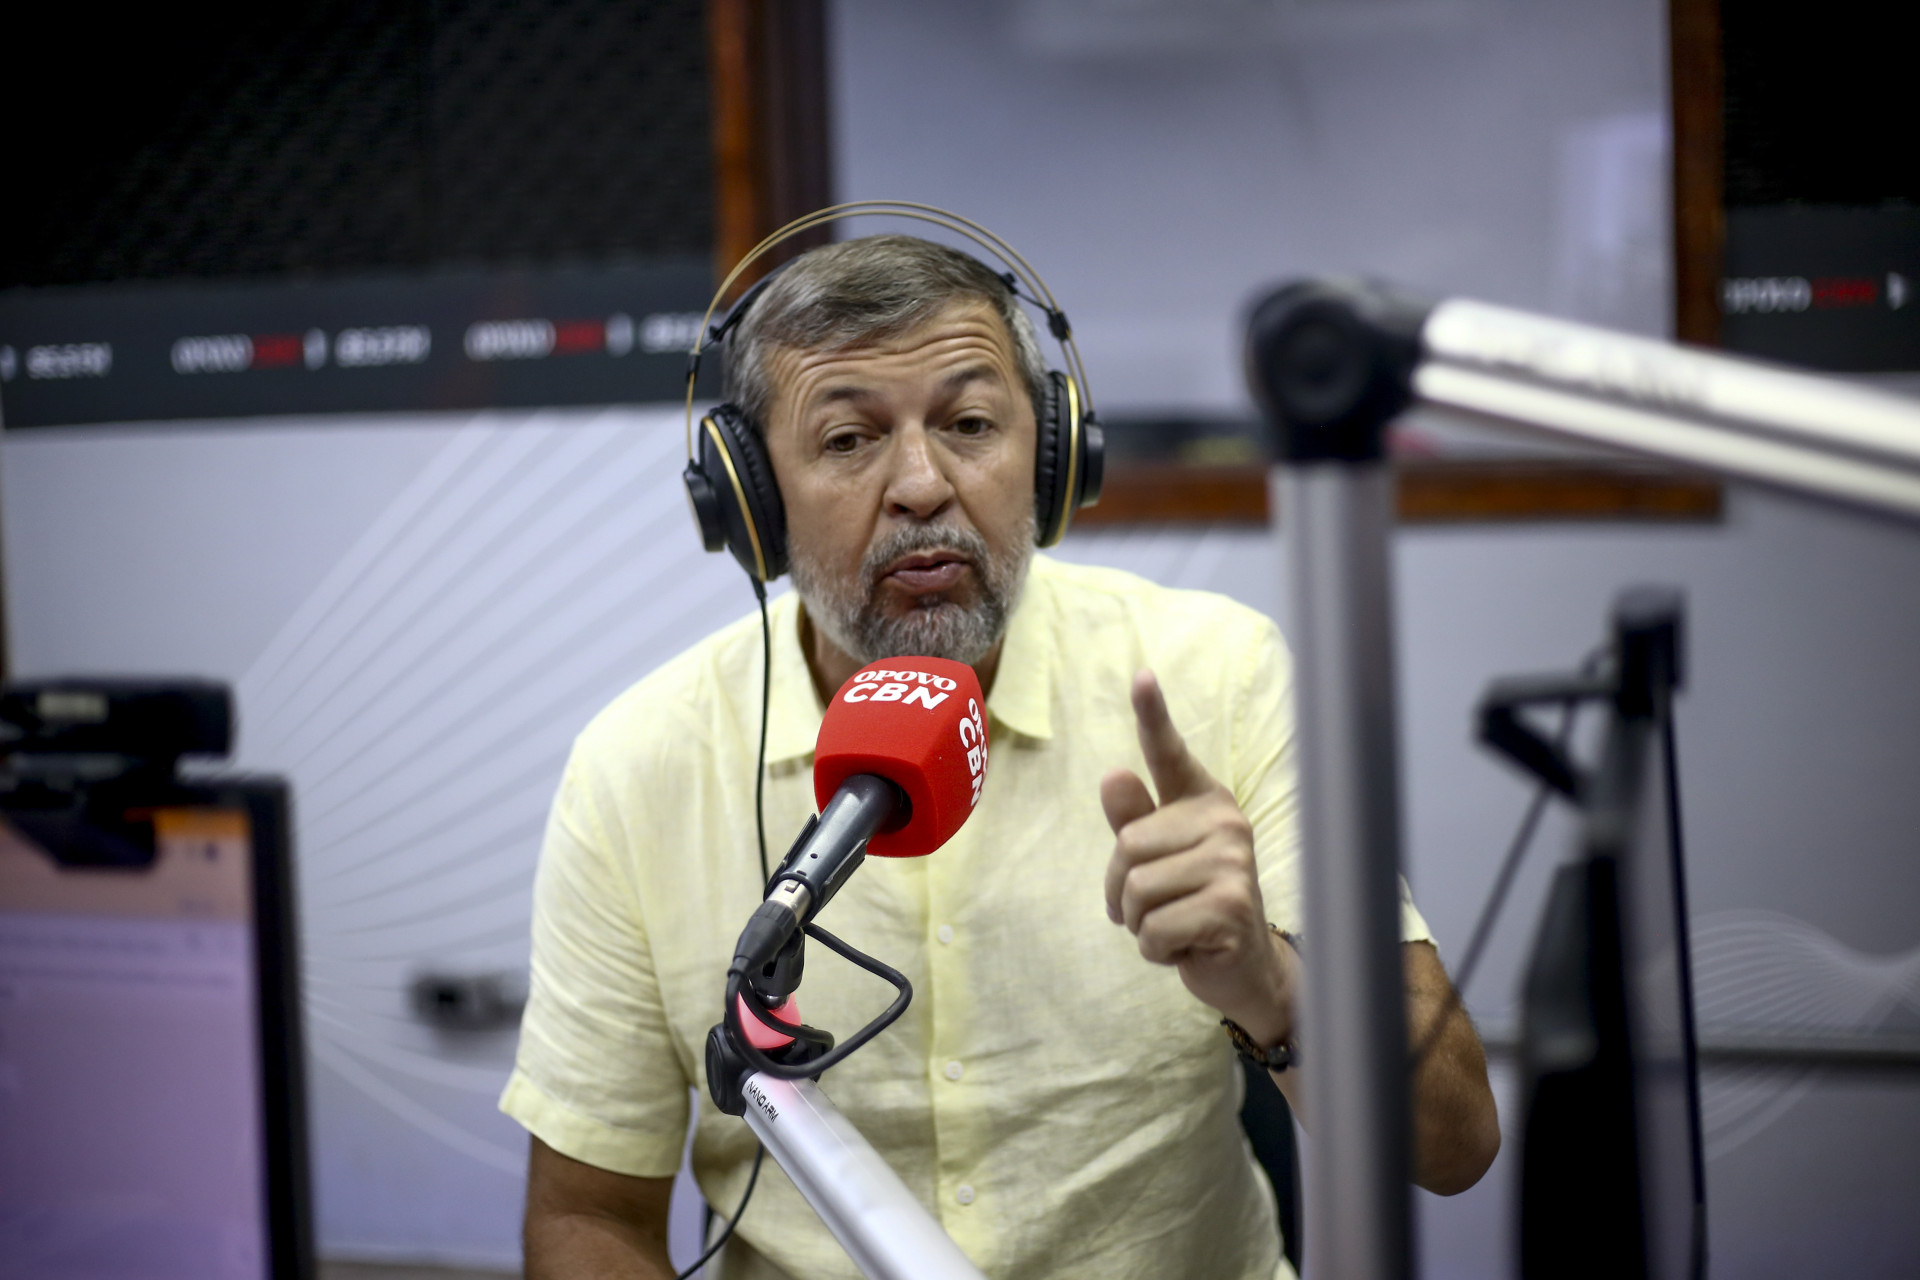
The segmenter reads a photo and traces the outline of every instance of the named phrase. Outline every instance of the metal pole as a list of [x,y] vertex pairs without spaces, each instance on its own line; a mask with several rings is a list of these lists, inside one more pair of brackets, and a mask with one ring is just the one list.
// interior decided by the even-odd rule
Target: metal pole
[[1290,575],[1305,906],[1306,998],[1301,1037],[1305,1052],[1310,1216],[1304,1236],[1308,1276],[1394,1279],[1412,1274],[1407,1139],[1409,1108],[1403,985],[1399,941],[1399,833],[1388,541],[1393,507],[1393,477],[1384,462],[1298,464],[1276,473]]
[[1423,309],[1402,307],[1378,294],[1308,283],[1280,289],[1258,304],[1249,323],[1247,361],[1250,384],[1274,426],[1283,465],[1273,480],[1289,569],[1305,916],[1303,942],[1307,986],[1299,1036],[1306,1055],[1305,1089],[1309,1194],[1304,1262],[1312,1280],[1404,1280],[1412,1274],[1408,1075],[1399,916],[1399,819],[1389,559],[1395,488],[1383,445],[1386,424],[1407,402]]

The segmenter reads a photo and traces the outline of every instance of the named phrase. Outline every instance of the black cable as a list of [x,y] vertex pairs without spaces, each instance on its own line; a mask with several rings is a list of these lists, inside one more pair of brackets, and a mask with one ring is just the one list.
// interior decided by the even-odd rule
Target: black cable
[[[1439,1041],[1454,1014],[1464,1007],[1464,992],[1479,963],[1518,870],[1531,843],[1538,824],[1553,793],[1552,786],[1544,782],[1537,788],[1514,834],[1493,885],[1479,913],[1448,1000],[1410,1060],[1410,1073],[1417,1073]],[[1555,746],[1565,750],[1577,711],[1577,699],[1571,697],[1562,703],[1562,718],[1555,732]],[[1582,673],[1590,673],[1605,655],[1605,648],[1588,655],[1581,665]]]
[[770,717],[771,649],[771,634],[765,584],[754,578],[752,584],[759,608],[763,634],[763,667],[761,723],[756,764],[755,789],[755,812],[759,862],[764,887],[770,880],[764,816],[764,781],[766,769],[766,750]]
[[[765,584],[757,579],[750,579],[762,621],[763,643],[763,668],[761,722],[756,761],[755,784],[755,811],[758,854],[764,884],[771,879],[767,851],[764,815],[764,788],[766,752],[770,716],[771,654],[771,632]],[[757,1145],[750,1178],[738,1208],[717,1240],[689,1267],[678,1275],[674,1280],[686,1280],[707,1263],[732,1235],[751,1198],[765,1154],[765,1146]],[[731,994],[729,1000],[729,1021],[733,1020],[735,1012]],[[711,1222],[712,1210],[710,1204],[707,1209],[707,1225]]]
[[771,1010],[766,1009],[758,999],[747,999],[746,1004],[747,1009],[761,1025],[787,1037],[821,1045],[823,1049],[832,1047],[833,1042],[832,1035],[808,1026],[786,1023],[775,1018]]
[[1411,1070],[1417,1073],[1444,1033],[1449,1020],[1464,1006],[1464,991],[1475,969],[1540,819],[1553,792],[1552,787],[1543,783],[1537,788],[1512,839],[1487,901],[1483,905],[1448,1000],[1426,1036],[1413,1055]]
[[1681,1019],[1683,1060],[1689,1086],[1686,1092],[1689,1117],[1689,1158],[1693,1203],[1689,1266],[1689,1277],[1700,1280],[1707,1275],[1708,1247],[1704,1128],[1699,1090],[1698,1048],[1695,1022],[1690,923],[1681,814],[1676,739],[1670,686],[1659,700],[1667,823],[1670,841],[1670,868],[1676,931],[1676,958],[1683,1015]]
[[720,1235],[695,1262],[675,1276],[673,1280],[687,1280],[702,1268],[730,1239],[752,1195],[765,1155],[765,1147],[757,1147],[748,1183],[738,1208]]
[[[902,973],[863,953],[814,923],[806,926],[804,932],[859,967],[882,978],[896,989],[896,999],[884,1012],[827,1054],[798,1065],[780,1064],[748,1042],[740,1016],[745,974],[740,968],[729,968],[725,1012],[726,1025],[740,1053],[754,1069],[775,1078],[792,1080],[814,1077],[844,1060],[897,1020],[909,1005],[913,994],[910,982]],[[796,1027],[778,1025],[761,1016],[760,1020],[788,1035],[795,1035]]]

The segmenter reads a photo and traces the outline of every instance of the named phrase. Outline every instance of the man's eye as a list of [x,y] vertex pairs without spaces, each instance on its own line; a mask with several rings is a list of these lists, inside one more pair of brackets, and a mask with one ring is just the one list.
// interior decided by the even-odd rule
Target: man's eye
[[992,424],[990,420],[984,417],[976,416],[968,416],[956,420],[953,425],[955,431],[964,436],[976,436],[984,434],[991,430]]
[[829,437],[824,443],[825,450],[830,453],[849,453],[855,450],[859,444],[859,437],[854,433],[848,432]]

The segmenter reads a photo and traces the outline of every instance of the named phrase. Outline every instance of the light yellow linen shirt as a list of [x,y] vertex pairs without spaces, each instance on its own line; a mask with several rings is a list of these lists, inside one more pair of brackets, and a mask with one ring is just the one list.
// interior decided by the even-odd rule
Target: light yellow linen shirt
[[[822,914],[820,923],[909,976],[915,997],[903,1019],[822,1079],[822,1086],[975,1263],[994,1280],[1142,1277],[1264,1280],[1293,1275],[1279,1251],[1273,1199],[1237,1124],[1243,1082],[1216,1015],[1185,990],[1175,970],[1143,961],[1129,932],[1106,919],[1102,884],[1113,841],[1097,796],[1101,775],[1119,765],[1146,776],[1128,693],[1134,671],[1152,666],[1190,749],[1233,793],[1253,825],[1268,918],[1292,930],[1299,919],[1288,658],[1271,621],[1218,595],[1164,589],[1118,571],[1067,566],[1037,555],[1009,628],[990,700],[990,769],[982,801],[960,834],[929,858],[868,860]],[[750,615],[672,660],[610,704],[578,738],[553,809],[536,881],[531,989],[516,1067],[500,1105],[555,1150],[598,1167],[638,1176],[668,1177],[679,1167],[694,1085],[692,1167],[708,1202],[723,1216],[738,1205],[756,1143],[742,1120],[716,1112],[705,1093],[703,1040],[720,1015],[724,974],[737,934],[761,897],[752,800],[762,678],[759,621]],[[822,713],[800,649],[798,604],[791,594],[775,602],[766,813],[770,860],[777,861],[814,807],[809,764]],[[858,1277],[857,1270],[771,1159],[724,1259],[725,1277]],[[882,1010],[893,994],[883,983],[815,945],[799,997],[805,1019],[844,1038]],[[1405,936],[1428,936],[1409,902]]]

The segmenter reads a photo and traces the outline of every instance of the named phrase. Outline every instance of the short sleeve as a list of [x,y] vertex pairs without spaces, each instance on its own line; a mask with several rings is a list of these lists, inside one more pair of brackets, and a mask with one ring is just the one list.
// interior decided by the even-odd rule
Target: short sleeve
[[1255,631],[1249,649],[1223,668],[1233,674],[1233,685],[1224,693],[1235,708],[1232,742],[1233,791],[1241,810],[1252,825],[1262,894],[1270,922],[1292,933],[1301,931],[1301,907],[1296,767],[1294,762],[1291,661],[1277,628],[1267,621]]
[[[1233,794],[1252,826],[1263,900],[1270,921],[1290,933],[1304,934],[1297,777],[1291,657],[1277,627],[1266,621],[1238,665],[1238,680],[1228,694],[1238,707],[1233,736]],[[1431,940],[1429,929],[1401,880],[1401,924],[1403,941]]]
[[608,799],[595,788],[578,744],[551,811],[534,885],[531,976],[515,1067],[499,1106],[549,1146],[583,1163],[632,1176],[661,1177],[674,1175],[680,1163],[689,1112],[687,1075],[674,1050],[654,971],[643,914],[611,841],[602,809]]

